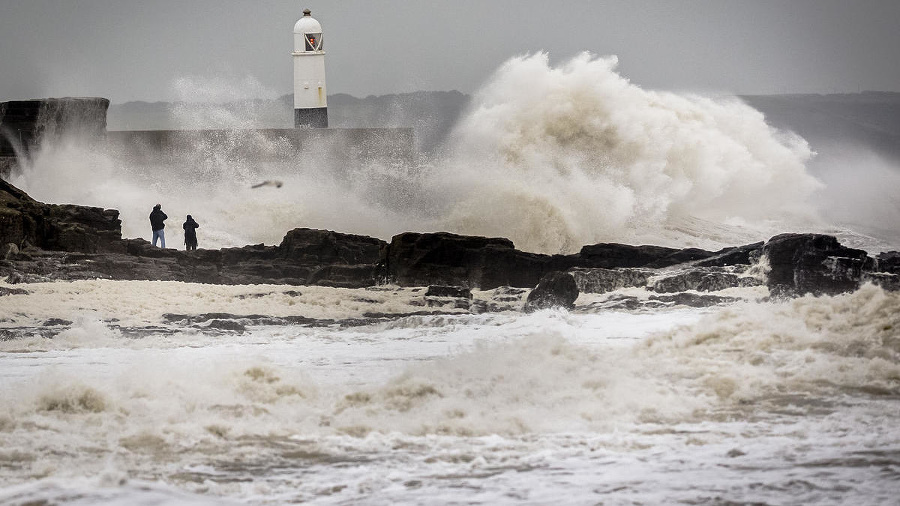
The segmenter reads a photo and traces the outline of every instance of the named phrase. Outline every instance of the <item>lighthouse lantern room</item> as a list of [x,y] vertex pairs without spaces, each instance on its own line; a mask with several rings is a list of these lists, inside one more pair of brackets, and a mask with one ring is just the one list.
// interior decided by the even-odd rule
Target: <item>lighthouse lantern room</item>
[[296,23],[294,27],[294,49],[292,54],[294,66],[294,124],[296,128],[327,128],[328,124],[325,73],[325,69],[322,30],[320,23],[312,17],[310,9],[304,9],[303,16]]

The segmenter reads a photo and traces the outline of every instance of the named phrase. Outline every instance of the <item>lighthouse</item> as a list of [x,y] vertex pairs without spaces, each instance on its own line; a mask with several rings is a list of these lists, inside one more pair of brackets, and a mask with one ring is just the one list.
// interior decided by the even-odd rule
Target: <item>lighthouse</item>
[[312,17],[310,9],[304,9],[303,16],[296,23],[294,27],[294,49],[292,54],[294,66],[294,128],[328,128],[325,74],[325,53],[323,49],[322,29],[320,23]]

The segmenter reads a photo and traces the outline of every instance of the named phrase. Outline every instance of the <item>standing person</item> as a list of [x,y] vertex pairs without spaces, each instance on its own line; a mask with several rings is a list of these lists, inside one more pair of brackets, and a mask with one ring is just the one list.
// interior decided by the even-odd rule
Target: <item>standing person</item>
[[164,222],[167,218],[167,216],[161,209],[161,204],[156,204],[149,216],[153,233],[153,237],[152,242],[155,247],[158,239],[161,241],[161,248],[165,249]]
[[183,223],[185,246],[188,251],[197,249],[197,242],[196,229],[199,228],[199,224],[193,219],[191,215],[187,215],[186,221]]

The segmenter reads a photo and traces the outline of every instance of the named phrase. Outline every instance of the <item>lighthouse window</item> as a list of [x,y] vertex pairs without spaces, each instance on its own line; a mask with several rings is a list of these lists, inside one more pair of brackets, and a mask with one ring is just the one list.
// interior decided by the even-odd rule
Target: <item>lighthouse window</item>
[[306,50],[309,51],[322,50],[322,44],[321,33],[309,33],[305,34],[306,44]]

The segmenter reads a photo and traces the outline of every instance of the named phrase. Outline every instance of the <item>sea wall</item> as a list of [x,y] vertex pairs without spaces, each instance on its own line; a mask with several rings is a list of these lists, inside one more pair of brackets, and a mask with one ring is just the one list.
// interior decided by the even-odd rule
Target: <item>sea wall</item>
[[0,102],[0,177],[7,177],[16,165],[17,155],[26,155],[43,142],[48,142],[62,135],[75,136],[87,142],[94,142],[106,133],[106,116],[109,105],[109,99],[97,97],[63,97]]
[[320,163],[361,165],[376,162],[411,166],[416,158],[414,133],[412,128],[364,128],[316,129],[303,128],[299,129],[233,129],[110,131],[106,133],[106,142],[111,149],[129,154],[137,162],[152,163],[168,157],[176,157],[202,149],[214,149],[226,156],[259,161],[289,161],[304,157],[312,157]]
[[179,160],[199,151],[214,151],[219,155],[242,160],[297,162],[315,164],[365,166],[373,163],[413,167],[417,157],[414,129],[410,128],[363,128],[295,129],[291,128],[106,131],[106,116],[110,100],[95,97],[85,98],[66,97],[0,102],[0,177],[7,178],[18,166],[18,156],[26,156],[42,143],[50,142],[64,135],[92,144],[102,140],[106,149],[137,163],[152,163],[164,160]]

